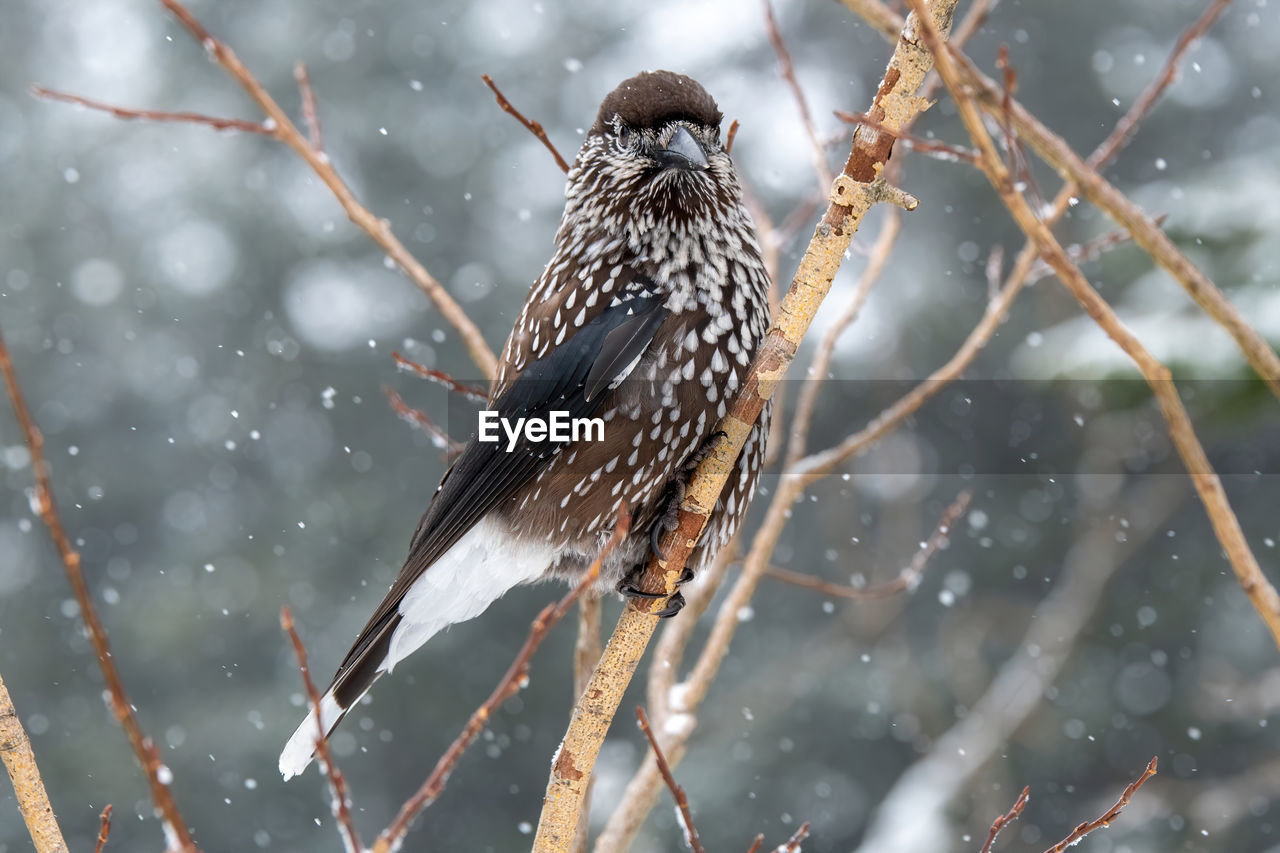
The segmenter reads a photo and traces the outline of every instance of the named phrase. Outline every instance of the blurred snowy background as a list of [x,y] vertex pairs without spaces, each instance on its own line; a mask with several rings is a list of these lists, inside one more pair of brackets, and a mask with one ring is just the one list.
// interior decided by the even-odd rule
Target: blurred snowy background
[[[131,122],[31,98],[32,82],[125,104],[257,118],[246,98],[156,4],[145,0],[13,0],[0,22],[0,321],[47,443],[56,489],[145,727],[163,744],[178,799],[204,850],[339,850],[318,775],[282,785],[274,760],[300,713],[300,680],[276,621],[281,604],[292,606],[317,670],[329,672],[399,566],[410,534],[442,470],[438,452],[387,408],[383,385],[434,414],[468,412],[393,367],[393,348],[465,378],[475,375],[460,344],[419,293],[387,264],[300,161],[269,139]],[[892,578],[961,487],[975,490],[974,504],[914,595],[881,604],[846,603],[766,580],[707,703],[680,775],[710,850],[743,850],[757,831],[776,839],[812,820],[811,851],[972,851],[1025,783],[1033,800],[1000,849],[1040,850],[1103,809],[1154,754],[1162,772],[1088,851],[1265,851],[1280,842],[1280,657],[1231,575],[1143,385],[1052,279],[1027,291],[968,377],[797,509],[774,563],[842,582]],[[716,0],[623,3],[202,0],[191,7],[297,115],[293,60],[309,63],[330,153],[340,172],[465,306],[496,349],[545,258],[562,204],[563,177],[540,144],[497,108],[478,78],[485,72],[571,156],[604,93],[639,69],[665,67],[695,75],[742,124],[734,159],[779,220],[813,187],[809,149],[754,4]],[[1152,212],[1274,343],[1280,339],[1280,11],[1268,0],[1239,0],[1191,55],[1181,78],[1109,175]],[[161,840],[140,775],[101,699],[101,682],[48,537],[29,507],[30,462],[7,406],[0,406],[0,668],[23,716],[72,847],[91,847],[102,805],[116,805],[112,850],[157,849]],[[985,308],[987,251],[1022,242],[980,174],[911,154],[903,183],[922,200],[866,310],[848,335],[813,438],[819,448],[856,428],[950,356]],[[1280,581],[1280,411],[1229,342],[1137,248],[1119,247],[1085,271],[1181,378],[1192,415],[1264,569]],[[1026,104],[1083,153],[1092,149],[1155,72],[1204,0],[1004,1],[970,50],[986,68],[1008,42]],[[385,683],[334,739],[367,837],[386,823],[504,670],[535,612],[560,589],[514,592],[478,621],[452,629]],[[523,851],[570,704],[571,626],[561,626],[535,661],[531,687],[507,705],[409,840],[409,849]],[[777,12],[823,132],[838,130],[831,109],[864,110],[890,51],[877,35],[831,0],[784,1]],[[644,749],[628,721],[634,692],[601,758],[596,816],[607,816]],[[635,850],[677,850],[679,835],[665,797]],[[8,787],[0,784],[0,852],[30,849]],[[1082,204],[1058,231],[1081,241],[1108,231],[1106,219]],[[962,132],[945,98],[919,128],[959,142]],[[838,277],[833,301],[842,302],[864,260],[856,255]],[[964,727],[979,712],[1017,725]]]

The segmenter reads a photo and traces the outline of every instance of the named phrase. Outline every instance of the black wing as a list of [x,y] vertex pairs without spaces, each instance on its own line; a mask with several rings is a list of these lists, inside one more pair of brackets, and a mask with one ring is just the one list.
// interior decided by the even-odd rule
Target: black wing
[[[473,435],[443,480],[411,541],[409,556],[390,591],[359,636],[335,675],[336,699],[345,707],[364,692],[382,661],[399,616],[398,606],[412,584],[478,521],[535,477],[548,460],[569,442],[520,443],[508,453],[505,433],[498,442],[481,442]],[[545,417],[552,411],[566,411],[571,418],[587,418],[599,409],[605,390],[640,359],[669,313],[658,296],[637,296],[608,307],[544,357],[529,364],[492,407],[501,417],[513,421],[517,418]]]

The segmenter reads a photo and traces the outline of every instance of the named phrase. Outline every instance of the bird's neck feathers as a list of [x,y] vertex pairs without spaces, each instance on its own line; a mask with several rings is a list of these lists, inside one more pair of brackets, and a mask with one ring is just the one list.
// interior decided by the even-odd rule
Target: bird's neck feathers
[[572,259],[581,268],[600,262],[630,264],[674,296],[673,305],[719,296],[734,261],[759,260],[760,250],[730,159],[720,151],[712,155],[709,169],[700,173],[675,169],[658,171],[616,149],[609,137],[591,136],[583,146],[568,176],[565,211],[556,235],[556,257]]

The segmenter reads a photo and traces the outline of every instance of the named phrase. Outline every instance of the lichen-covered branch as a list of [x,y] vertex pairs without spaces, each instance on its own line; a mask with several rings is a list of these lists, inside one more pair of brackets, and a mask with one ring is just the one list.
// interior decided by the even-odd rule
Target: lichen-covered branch
[[42,780],[29,739],[20,721],[2,677],[0,677],[0,757],[13,785],[17,804],[37,853],[66,853],[67,847]]

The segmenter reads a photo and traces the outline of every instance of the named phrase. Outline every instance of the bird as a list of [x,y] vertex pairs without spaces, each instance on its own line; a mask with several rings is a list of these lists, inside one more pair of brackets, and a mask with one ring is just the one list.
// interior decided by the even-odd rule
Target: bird
[[[327,736],[376,681],[445,627],[477,616],[514,586],[551,578],[580,580],[612,534],[621,508],[632,513],[629,533],[603,560],[598,587],[640,598],[639,574],[665,531],[674,528],[676,511],[691,470],[705,453],[767,330],[769,281],[757,233],[721,133],[722,113],[711,95],[691,77],[659,69],[626,79],[605,97],[567,176],[565,208],[555,236],[552,256],[531,288],[502,352],[486,408],[511,422],[556,413],[603,420],[603,434],[571,440],[531,440],[527,430],[509,444],[471,437],[444,476],[411,539],[407,558],[391,588],[359,634],[318,704],[290,738],[278,761],[285,780],[301,773],[312,760],[321,727]],[[689,581],[727,543],[743,518],[762,467],[770,412],[766,409],[750,434],[681,582]],[[661,615],[674,615],[685,601],[677,589]]]

